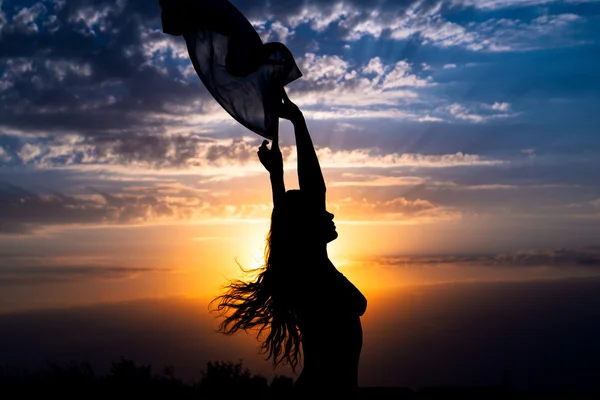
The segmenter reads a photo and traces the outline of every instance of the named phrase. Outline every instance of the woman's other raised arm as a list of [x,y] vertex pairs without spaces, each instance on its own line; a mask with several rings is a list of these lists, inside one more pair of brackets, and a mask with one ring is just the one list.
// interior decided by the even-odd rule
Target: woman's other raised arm
[[273,203],[275,207],[282,203],[285,191],[282,154],[279,148],[277,138],[272,142],[271,149],[267,148],[268,141],[264,140],[257,153],[260,161],[270,174],[270,178],[273,198]]

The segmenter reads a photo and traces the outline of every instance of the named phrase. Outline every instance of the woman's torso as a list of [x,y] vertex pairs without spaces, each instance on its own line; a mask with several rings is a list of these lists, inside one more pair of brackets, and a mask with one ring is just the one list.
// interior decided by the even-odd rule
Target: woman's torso
[[357,386],[359,358],[362,346],[362,329],[360,318],[366,308],[366,300],[360,291],[327,260],[321,267],[319,274],[312,274],[304,280],[298,290],[300,294],[297,306],[298,322],[302,337],[303,358],[304,362],[303,369],[296,385],[302,387],[319,386],[317,387],[329,386],[353,388]]

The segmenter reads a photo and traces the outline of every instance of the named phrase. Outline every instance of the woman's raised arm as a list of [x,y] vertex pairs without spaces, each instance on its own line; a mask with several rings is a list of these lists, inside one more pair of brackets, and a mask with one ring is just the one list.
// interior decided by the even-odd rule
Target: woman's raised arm
[[268,141],[264,140],[257,153],[260,161],[269,172],[273,197],[273,201],[274,207],[282,203],[283,198],[285,194],[285,190],[283,170],[283,165],[282,154],[279,148],[277,138],[272,142],[271,149],[267,148]]
[[299,185],[301,190],[310,196],[317,197],[323,201],[323,205],[325,205],[325,197],[326,187],[319,162],[303,115],[299,108],[290,100],[283,89],[283,104],[281,110],[280,116],[290,120],[294,126],[297,150],[298,174]]

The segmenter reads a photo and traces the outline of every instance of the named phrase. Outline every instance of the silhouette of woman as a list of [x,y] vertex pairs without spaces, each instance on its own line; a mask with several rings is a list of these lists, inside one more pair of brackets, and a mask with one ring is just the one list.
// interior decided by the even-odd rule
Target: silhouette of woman
[[234,280],[226,286],[227,291],[213,300],[218,304],[216,308],[225,318],[219,326],[219,332],[232,334],[240,330],[257,329],[262,351],[275,367],[279,364],[290,364],[294,370],[303,354],[303,368],[294,386],[300,394],[308,394],[316,390],[320,392],[325,388],[352,392],[358,387],[358,366],[362,343],[362,330],[360,318],[366,310],[367,301],[360,291],[336,269],[328,257],[327,244],[338,237],[333,220],[334,215],[326,211],[326,187],[317,156],[302,113],[284,92],[279,116],[291,121],[294,127],[297,151],[297,166],[300,189],[285,191],[282,156],[276,137],[269,150],[266,139],[258,150],[259,159],[270,174],[274,205],[265,253],[265,265],[257,271],[256,279],[249,282]]

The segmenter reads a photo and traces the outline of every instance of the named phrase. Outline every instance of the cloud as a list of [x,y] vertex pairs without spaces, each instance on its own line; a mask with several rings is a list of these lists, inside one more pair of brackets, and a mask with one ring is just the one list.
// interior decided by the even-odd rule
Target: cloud
[[4,162],[7,163],[11,161],[12,159],[12,158],[3,147],[0,146],[0,162]]
[[462,166],[491,166],[504,164],[503,160],[489,160],[476,155],[465,154],[461,153],[440,155],[406,154],[391,153],[387,154],[371,154],[370,152],[360,149],[349,151],[334,151],[328,148],[317,149],[317,153],[320,161],[326,168],[362,167],[379,168],[410,167],[433,168],[440,168]]
[[[141,181],[139,178],[132,181],[123,181],[115,180],[108,191],[91,187],[75,187],[77,194],[65,194],[57,191],[39,190],[40,193],[7,183],[0,185],[0,234],[19,235],[43,232],[50,228],[70,228],[124,226],[139,225],[217,222],[244,220],[258,220],[265,221],[270,218],[272,207],[269,200],[264,199],[254,191],[247,189],[234,192],[226,190],[223,197],[223,189],[210,191],[202,187],[217,187],[221,185],[219,180],[202,181],[199,188],[168,182]],[[107,187],[108,179],[102,182]]]
[[203,202],[198,198],[191,198],[185,195],[181,197],[152,195],[126,194],[113,195],[95,190],[90,191],[96,196],[71,196],[59,193],[45,194],[37,194],[13,185],[4,184],[1,188],[0,195],[0,232],[19,234],[33,232],[45,226],[92,225],[108,225],[131,224],[156,221],[165,218],[174,218],[188,216],[197,208],[202,208]]
[[319,55],[312,53],[307,53],[297,60],[306,77],[290,86],[289,95],[298,105],[302,106],[308,116],[315,119],[372,118],[397,118],[418,120],[419,116],[412,108],[416,104],[428,104],[422,90],[436,86],[433,78],[404,60],[386,64],[378,57],[374,57],[363,63],[356,65],[337,55]]
[[[191,75],[185,45],[181,39],[163,34],[159,29],[160,9],[157,2],[147,6],[132,2],[93,2],[81,0],[62,4],[44,3],[47,13],[35,19],[23,17],[23,21],[41,27],[40,17],[52,13],[44,29],[37,31],[37,40],[31,40],[28,33],[12,28],[12,21],[2,30],[3,39],[0,43],[0,99],[0,119],[5,127],[18,127],[21,131],[37,132],[41,135],[69,133],[75,132],[82,136],[118,136],[114,133],[132,132],[139,136],[158,129],[164,130],[168,118],[173,114],[172,104],[186,104],[188,108],[201,113],[205,110],[203,100],[213,100],[201,87],[197,76]],[[57,39],[59,34],[61,46],[56,46]]]
[[285,44],[289,38],[293,37],[295,34],[293,27],[285,24],[278,20],[268,21],[262,19],[260,20],[252,20],[250,21],[264,43],[271,42],[280,42]]
[[421,117],[417,120],[420,122],[443,122],[446,121],[442,118],[438,117],[434,117],[428,114],[423,117]]
[[[47,148],[34,145],[25,145],[13,155],[26,165],[40,169],[78,172],[76,180],[66,184],[65,193],[40,187],[35,191],[8,183],[0,185],[0,231],[6,234],[24,234],[39,231],[46,227],[108,226],[236,220],[269,220],[271,209],[270,200],[261,195],[262,188],[249,182],[263,182],[264,169],[257,160],[256,151],[259,142],[255,139],[205,140],[196,142],[195,152],[183,165],[177,164],[176,154],[168,150],[166,154],[174,156],[173,164],[166,163],[161,152],[150,146],[148,152],[138,146],[132,146],[132,157],[139,157],[129,161],[130,166],[124,167],[122,157],[129,153],[121,149],[118,154],[101,153],[78,142],[61,142]],[[317,152],[321,165],[326,174],[343,174],[340,178],[331,180],[331,188],[350,189],[364,187],[416,186],[424,183],[426,179],[418,176],[399,177],[397,169],[410,169],[414,172],[451,168],[469,168],[501,166],[506,162],[463,153],[437,155],[384,153],[376,149],[334,150],[329,147],[318,147]],[[355,194],[347,191],[330,198],[343,208],[342,218],[351,219],[378,219],[425,221],[458,217],[456,212],[423,200],[396,198],[382,201],[375,192],[372,196],[347,200]],[[281,146],[287,171],[294,171],[296,167],[296,152],[294,146]],[[241,191],[231,192],[232,180],[244,179],[245,184],[251,186]],[[155,159],[160,169],[140,161]],[[91,177],[95,183],[85,184]],[[373,172],[364,174],[365,167]]]
[[509,253],[505,253],[481,255],[449,256],[412,256],[380,257],[376,259],[376,264],[398,267],[430,266],[451,264],[461,266],[484,267],[538,268],[553,268],[562,269],[585,268],[600,268],[600,248],[596,247],[587,248],[572,248],[541,250],[520,251]]
[[455,119],[478,123],[500,118],[508,118],[515,117],[518,113],[507,113],[510,109],[510,104],[505,102],[501,103],[496,102],[490,105],[486,104],[477,104],[469,108],[463,105],[456,103],[442,107],[437,111],[440,112],[445,113]]
[[342,2],[337,2],[328,7],[321,7],[314,5],[304,5],[297,14],[293,14],[288,17],[288,23],[295,28],[302,24],[309,24],[313,30],[319,32],[323,31],[333,23],[339,22],[345,19],[358,16],[360,13],[357,9],[349,4],[345,4]]
[[[541,16],[528,21],[503,18],[465,24],[461,24],[444,19],[446,5],[465,7],[476,7],[482,9],[497,9],[519,5],[534,5],[551,1],[535,0],[528,2],[519,2],[514,0],[473,2],[457,0],[452,2],[412,1],[399,4],[393,3],[394,7],[376,6],[369,7],[354,5],[350,3],[339,3],[333,8],[322,7],[303,8],[298,16],[290,17],[295,27],[302,23],[306,23],[319,33],[329,26],[336,26],[341,36],[349,41],[357,41],[366,36],[378,39],[407,40],[417,40],[423,45],[430,45],[443,48],[458,46],[474,51],[520,51],[548,47],[547,40],[549,36],[565,45],[576,45],[582,43],[572,37],[571,27],[575,24],[583,22],[583,18],[573,14],[562,14]],[[324,14],[330,15],[330,18],[323,18]]]
[[425,183],[425,179],[421,177],[401,176],[384,176],[372,174],[365,174],[343,173],[341,178],[328,185],[331,187],[383,187],[406,186],[411,187]]
[[[151,136],[86,139],[76,136],[65,136],[42,140],[37,139],[27,141],[11,152],[4,150],[3,161],[8,163],[12,158],[12,165],[30,166],[39,169],[95,169],[102,168],[109,170],[124,166],[123,171],[134,171],[145,174],[157,174],[159,169],[164,174],[186,171],[200,175],[226,174],[232,172],[236,175],[243,173],[254,174],[262,172],[264,168],[259,164],[256,154],[257,149],[261,142],[261,138],[244,136],[231,139],[219,139],[205,135],[180,135],[172,134]],[[332,147],[325,146],[316,148],[322,168],[357,168],[366,167],[383,168],[406,167],[439,168],[462,166],[490,166],[506,164],[503,159],[488,159],[479,155],[461,153],[427,155],[429,154],[386,152],[376,148],[357,148],[353,150],[337,150]],[[296,163],[296,146],[281,146],[286,167],[293,168]]]
[[439,206],[428,201],[420,199],[410,200],[403,197],[398,197],[389,200],[377,201],[366,199],[347,198],[328,202],[328,209],[336,215],[336,219],[341,219],[345,222],[369,222],[409,224],[424,224],[445,221],[457,220],[461,218],[461,213],[454,209]]
[[7,20],[6,15],[3,9],[3,0],[0,0],[0,39],[2,36],[2,32],[5,26],[6,26]]
[[27,264],[33,261],[29,258],[7,257],[4,256],[0,264],[0,286],[6,286],[13,287],[16,285],[38,285],[89,281],[130,279],[140,274],[158,272],[167,272],[168,269],[137,267],[127,267],[103,265],[87,265],[83,264],[69,265],[60,265],[50,260],[33,260],[34,266]]
[[[506,8],[522,8],[542,5],[559,2],[561,0],[451,0],[451,4],[455,6],[466,7],[472,7],[484,10],[496,10]],[[576,4],[594,2],[599,0],[565,0],[566,3]]]
[[36,24],[36,20],[43,14],[47,12],[46,7],[41,3],[37,3],[30,7],[24,7],[13,16],[12,23],[6,28],[27,34],[34,34],[38,33],[39,29],[38,25]]
[[510,104],[505,102],[499,103],[500,102],[496,102],[492,104],[491,107],[492,110],[505,112],[509,110],[510,108]]

